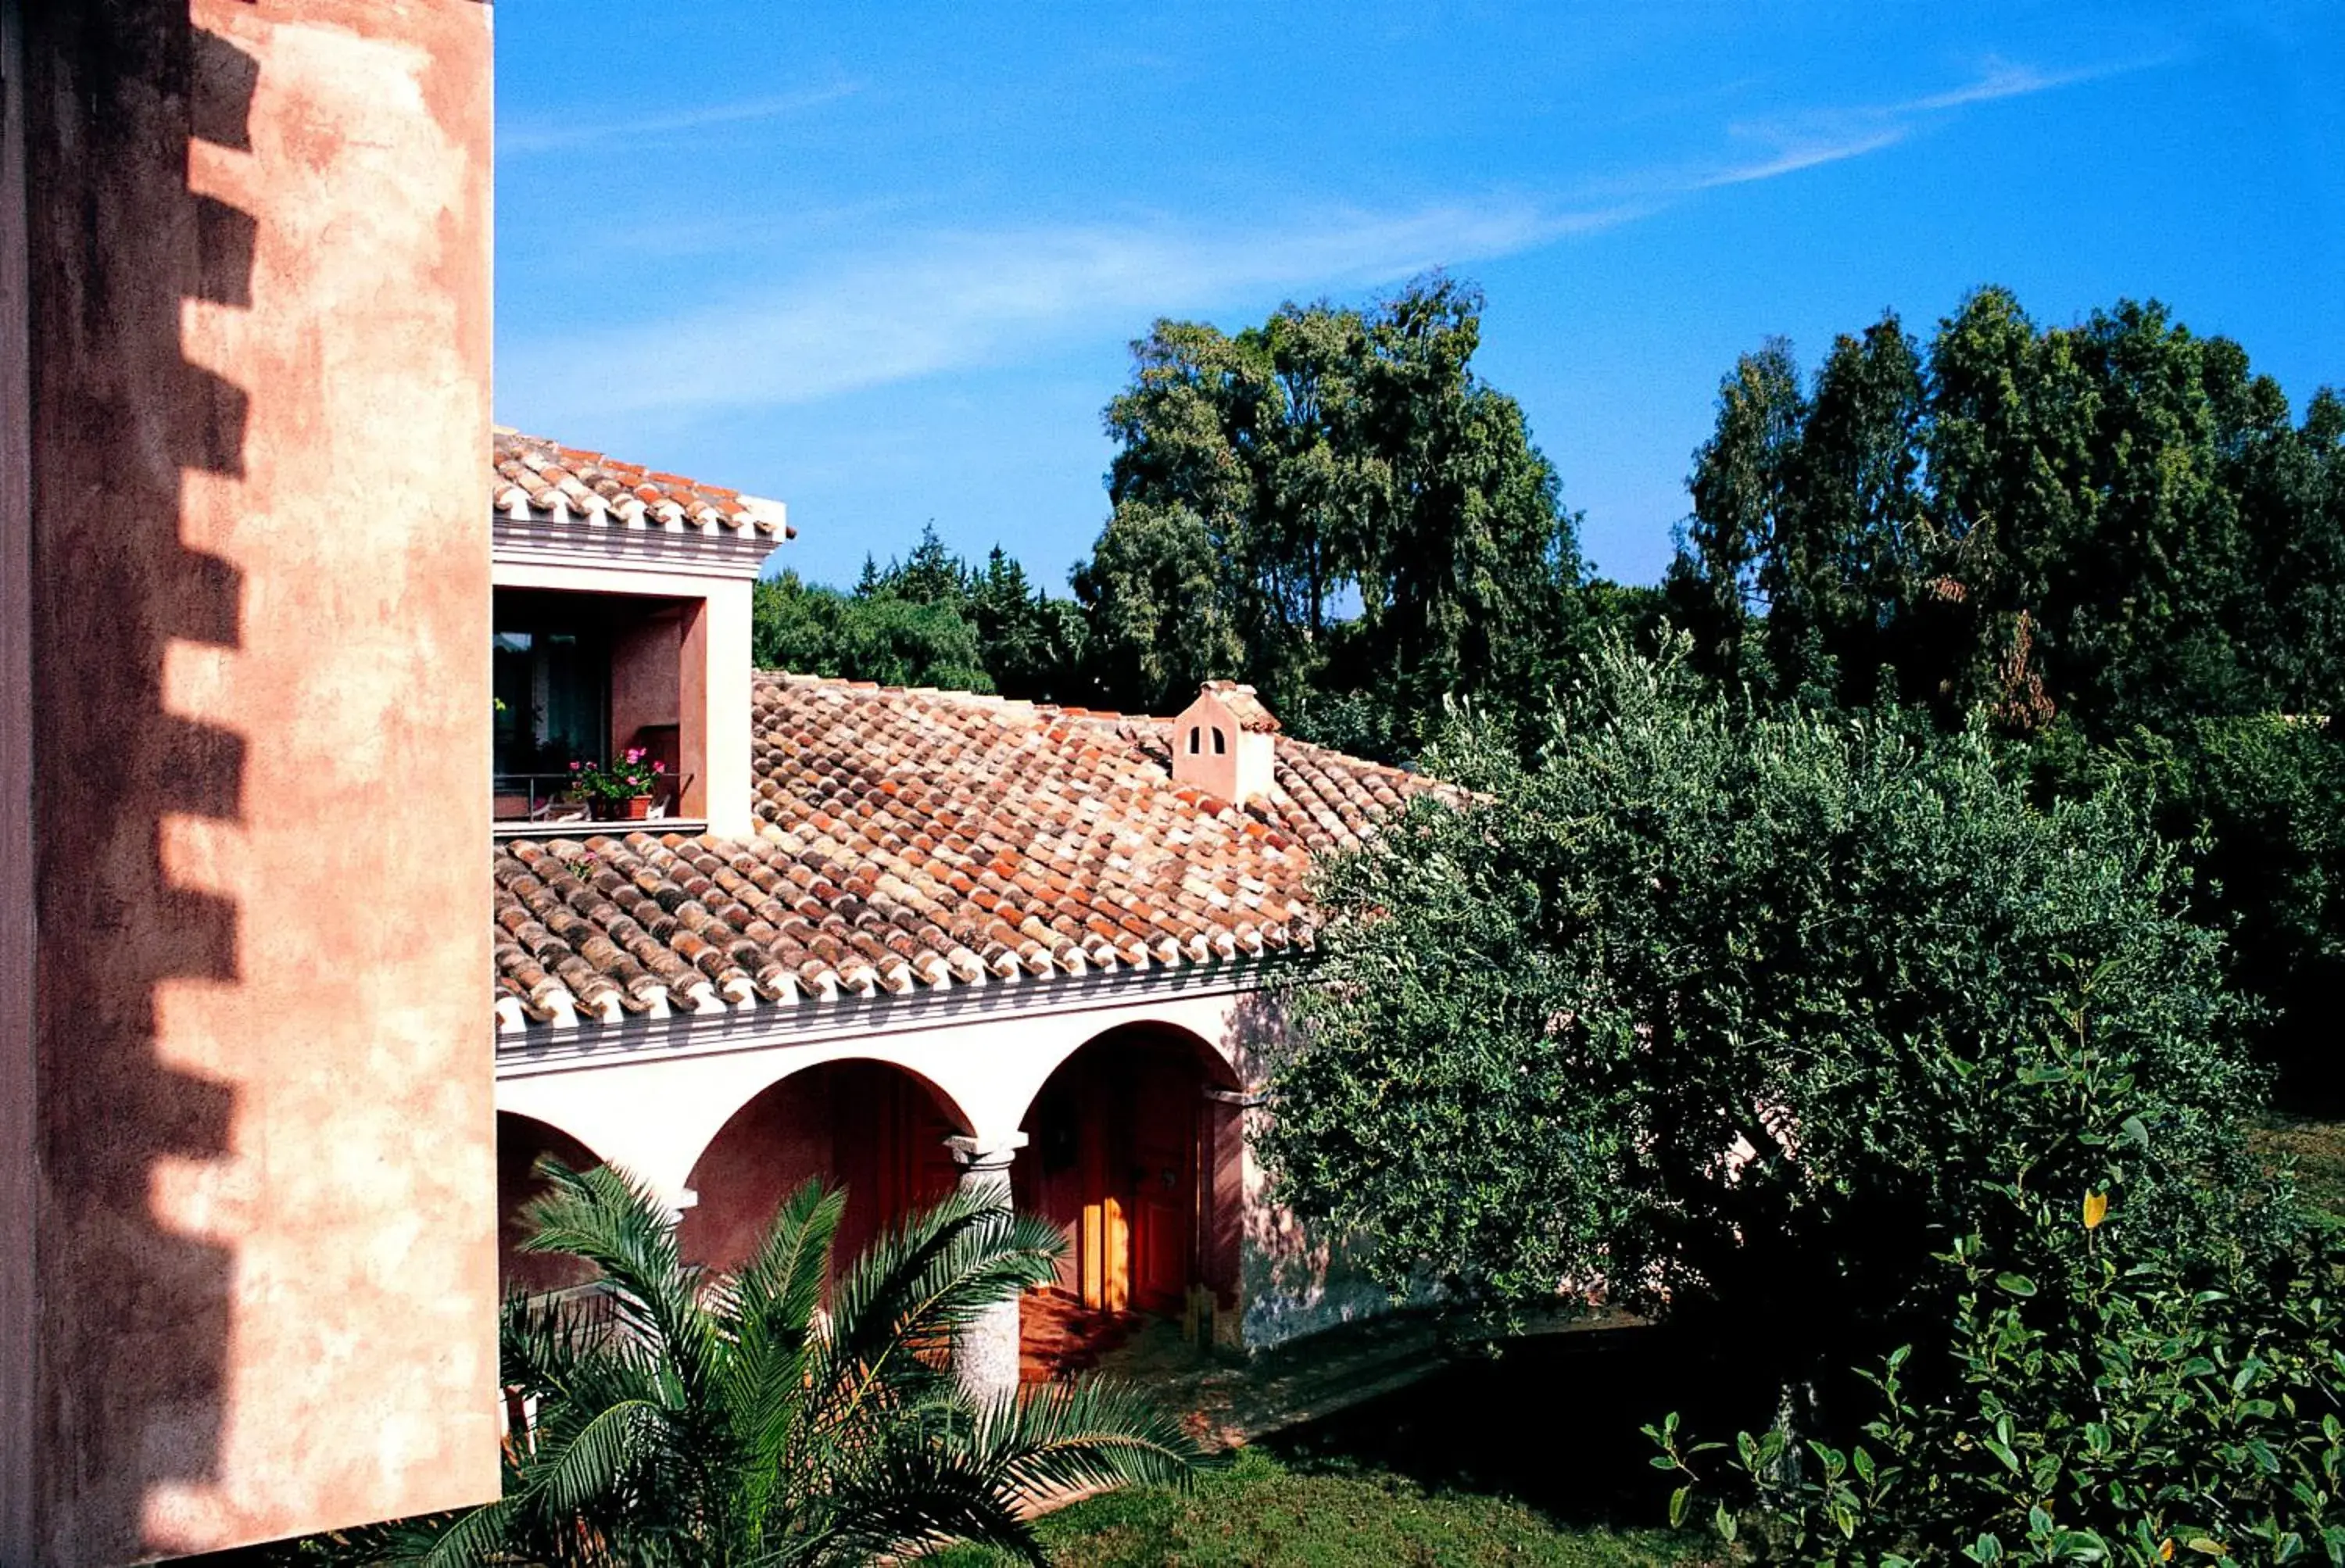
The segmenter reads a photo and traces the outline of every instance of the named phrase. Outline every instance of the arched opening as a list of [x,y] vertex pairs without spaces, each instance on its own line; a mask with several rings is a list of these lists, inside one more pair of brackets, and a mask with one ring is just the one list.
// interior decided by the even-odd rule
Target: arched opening
[[1213,748],[1213,754],[1218,756],[1226,754],[1227,748],[1225,734],[1221,727],[1216,726],[1212,728]]
[[835,1253],[842,1265],[905,1212],[952,1191],[958,1173],[945,1141],[966,1125],[943,1095],[924,1079],[904,1069],[875,1060],[829,1062],[795,1074],[765,1089],[733,1115],[700,1156],[688,1184],[696,1200],[683,1217],[682,1243],[686,1258],[716,1268],[733,1268],[751,1256],[787,1194],[809,1177],[821,1176],[846,1187],[848,1203]]
[[1018,1206],[1064,1227],[1071,1247],[1059,1280],[1058,1292],[1089,1308],[1192,1314],[1207,1292],[1219,1312],[1236,1307],[1243,1145],[1234,1076],[1224,1061],[1193,1035],[1167,1026],[1141,1024],[1113,1030],[1085,1044],[1054,1072],[1030,1106],[1023,1128],[1029,1142],[1011,1170]]
[[563,1255],[526,1253],[519,1246],[529,1229],[522,1213],[545,1185],[532,1174],[540,1155],[551,1154],[574,1169],[586,1169],[604,1163],[582,1142],[551,1125],[515,1113],[501,1111],[496,1115],[499,1230],[499,1277],[501,1290],[539,1292],[564,1289],[588,1282],[594,1276],[592,1267]]
[[1187,747],[1188,753],[1193,756],[1199,755],[1201,751],[1202,727],[1193,725],[1189,729]]

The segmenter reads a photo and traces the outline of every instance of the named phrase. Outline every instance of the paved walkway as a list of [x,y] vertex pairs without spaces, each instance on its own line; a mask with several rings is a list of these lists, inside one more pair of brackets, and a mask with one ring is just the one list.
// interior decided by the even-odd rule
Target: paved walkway
[[[1148,1388],[1183,1417],[1192,1432],[1216,1447],[1233,1447],[1320,1419],[1408,1386],[1482,1349],[1491,1339],[1487,1328],[1432,1311],[1393,1312],[1334,1328],[1243,1359],[1209,1355],[1184,1339],[1178,1321],[1140,1315],[1093,1312],[1044,1297],[1028,1297],[1023,1304],[1022,1372],[1027,1382],[1091,1371]],[[1535,1316],[1518,1330],[1527,1336],[1580,1332],[1631,1326],[1637,1319],[1615,1311]]]

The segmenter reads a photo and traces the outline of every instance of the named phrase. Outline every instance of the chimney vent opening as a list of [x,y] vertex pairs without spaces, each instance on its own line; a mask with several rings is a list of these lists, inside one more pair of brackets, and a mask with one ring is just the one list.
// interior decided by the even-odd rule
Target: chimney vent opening
[[1280,726],[1261,704],[1252,687],[1227,679],[1203,682],[1196,698],[1172,720],[1171,770],[1175,781],[1239,808],[1271,797],[1275,789],[1275,737]]

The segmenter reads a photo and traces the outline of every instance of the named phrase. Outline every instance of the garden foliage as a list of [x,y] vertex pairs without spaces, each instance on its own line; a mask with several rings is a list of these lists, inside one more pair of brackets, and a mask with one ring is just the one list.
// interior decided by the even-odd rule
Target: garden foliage
[[2156,1563],[2174,1559],[2345,1562],[2345,1343],[2337,1311],[2341,1256],[2329,1230],[2292,1223],[2285,1186],[2254,1177],[2217,1189],[2242,1210],[2181,1248],[2131,1212],[2146,1186],[2204,1177],[2196,1152],[2157,1122],[2157,1107],[2097,1048],[2087,993],[2067,1031],[2031,1043],[2013,1065],[2023,1094],[2040,1102],[2068,1136],[2017,1142],[1976,1191],[1976,1222],[1941,1258],[1955,1288],[1952,1319],[1866,1369],[1873,1407],[1860,1432],[1840,1443],[1812,1438],[1794,1457],[1782,1431],[1741,1434],[1733,1446],[1687,1442],[1674,1418],[1650,1432],[1685,1482],[1672,1500],[1673,1522],[1705,1510],[1727,1538],[1794,1561],[1879,1564],[2005,1561]]
[[2157,303],[2125,300],[2070,325],[2039,325],[2007,290],[1985,288],[1921,337],[1893,315],[1835,341],[1811,378],[1779,340],[1743,358],[1721,384],[1716,423],[1690,475],[1692,512],[1667,588],[1670,617],[1695,636],[1697,663],[1716,679],[1783,703],[1853,708],[1887,700],[1915,706],[1952,730],[1984,714],[1998,731],[2041,748],[2040,780],[2087,793],[2118,766],[2152,790],[2157,825],[2190,849],[2200,871],[2193,909],[2233,941],[2232,981],[2268,1005],[2249,1038],[2299,1108],[2332,1109],[2345,1098],[2322,998],[2337,981],[2337,748],[2320,732],[2345,689],[2345,398],[2322,389],[2293,416],[2289,398],[2234,341],[2195,334]]
[[1184,1480],[1200,1452],[1177,1422],[1114,1385],[1064,1383],[984,1408],[960,1395],[941,1363],[951,1333],[988,1308],[1053,1278],[1064,1237],[983,1196],[957,1194],[902,1221],[833,1278],[833,1248],[845,1196],[810,1181],[786,1198],[756,1254],[736,1273],[709,1275],[682,1261],[675,1221],[645,1189],[609,1166],[574,1172],[548,1158],[536,1168],[549,1188],[529,1209],[528,1250],[570,1254],[595,1265],[601,1288],[588,1297],[509,1299],[502,1326],[502,1383],[528,1425],[507,1443],[502,1499],[467,1513],[371,1531],[317,1548],[331,1559],[450,1568],[494,1563],[634,1568],[861,1563],[938,1542],[973,1541],[1043,1562],[1027,1516],[1034,1500],[1064,1490]]
[[[1303,1044],[1277,1067],[1264,1153],[1299,1210],[1373,1239],[1372,1263],[1394,1288],[1431,1280],[1463,1297],[1527,1303],[1571,1288],[1717,1333],[1791,1393],[1795,1425],[1832,1431],[1853,1408],[1845,1368],[1952,1320],[1956,1278],[1940,1256],[1974,1231],[1990,1249],[2010,1246],[2017,1221],[1980,1196],[2078,1131],[2029,1074],[2049,1027],[2089,987],[2094,1057],[2172,1157],[2133,1173],[2127,1227],[2184,1260],[2249,1247],[2233,1207],[2253,1170],[2240,1136],[2261,1085],[2238,1052],[2215,936],[2182,916],[2175,860],[2122,791],[2035,804],[2023,771],[1979,728],[1947,737],[1894,716],[1761,709],[1711,693],[1676,649],[1653,662],[1616,645],[1593,659],[1531,764],[1467,725],[1435,765],[1480,791],[1462,806],[1426,800],[1326,879],[1321,966],[1296,999]],[[2283,1248],[2290,1219],[2277,1208],[2250,1251]]]

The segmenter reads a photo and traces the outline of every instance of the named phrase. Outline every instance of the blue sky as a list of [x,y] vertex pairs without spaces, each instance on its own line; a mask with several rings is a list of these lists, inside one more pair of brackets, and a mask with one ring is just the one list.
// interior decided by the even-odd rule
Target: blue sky
[[1721,373],[1768,334],[1790,336],[1805,360],[1890,306],[1924,329],[1982,282],[2010,285],[2039,321],[2069,321],[2123,295],[2165,299],[2194,329],[2233,336],[2298,399],[2345,378],[2345,8],[2329,0],[2266,4],[1396,5],[777,5],[769,0],[502,0],[498,6],[497,404],[503,423],[788,502],[800,533],[784,560],[815,580],[850,582],[866,552],[899,553],[928,522],[967,554],[1000,541],[1056,590],[1103,521],[1101,407],[1127,377],[1129,342],[1162,314],[1244,326],[1289,298],[1363,301],[1433,265],[1478,281],[1488,295],[1479,372],[1522,402],[1599,570],[1630,581],[1659,576]]

